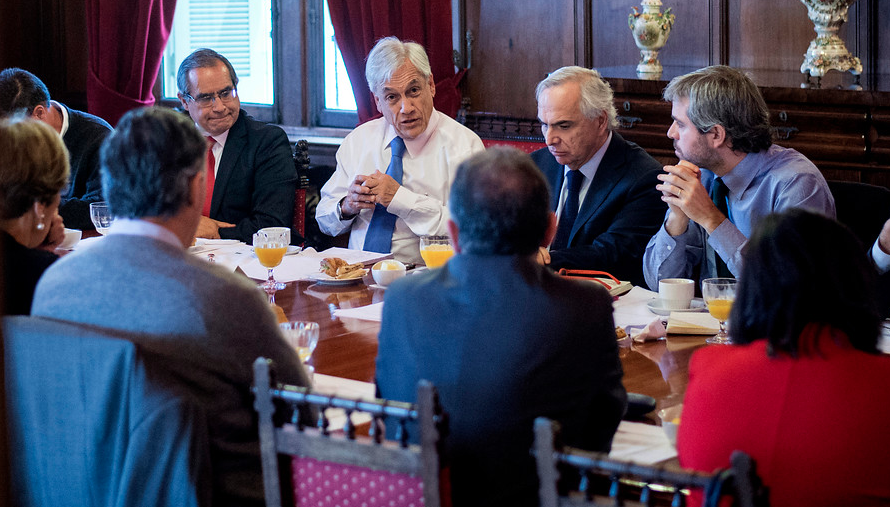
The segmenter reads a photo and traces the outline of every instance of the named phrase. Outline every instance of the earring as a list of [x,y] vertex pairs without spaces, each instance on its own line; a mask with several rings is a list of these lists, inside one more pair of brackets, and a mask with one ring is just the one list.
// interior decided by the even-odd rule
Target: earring
[[44,230],[46,226],[45,225],[44,223],[45,215],[41,215],[40,219],[36,225],[36,230],[40,231]]

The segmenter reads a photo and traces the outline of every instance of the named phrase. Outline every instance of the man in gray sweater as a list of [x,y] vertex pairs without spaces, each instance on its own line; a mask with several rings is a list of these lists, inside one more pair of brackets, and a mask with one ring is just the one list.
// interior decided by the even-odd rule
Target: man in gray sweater
[[264,505],[257,431],[250,390],[253,362],[259,355],[274,360],[278,380],[291,384],[309,386],[308,378],[294,350],[281,337],[272,309],[254,283],[185,252],[192,243],[205,198],[206,144],[189,118],[168,109],[150,108],[128,112],[104,144],[101,152],[103,192],[117,218],[106,236],[91,246],[65,256],[48,269],[37,286],[32,314],[140,334],[137,343],[145,351],[160,358],[169,372],[167,383],[196,397],[207,413],[213,481],[213,505]]

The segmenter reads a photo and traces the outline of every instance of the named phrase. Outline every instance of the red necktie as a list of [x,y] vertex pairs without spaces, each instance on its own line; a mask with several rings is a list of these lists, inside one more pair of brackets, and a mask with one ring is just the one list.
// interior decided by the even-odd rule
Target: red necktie
[[212,149],[216,142],[214,138],[208,135],[206,138],[208,144],[207,167],[207,174],[206,179],[207,189],[206,196],[203,208],[202,215],[209,217],[215,179],[215,158]]

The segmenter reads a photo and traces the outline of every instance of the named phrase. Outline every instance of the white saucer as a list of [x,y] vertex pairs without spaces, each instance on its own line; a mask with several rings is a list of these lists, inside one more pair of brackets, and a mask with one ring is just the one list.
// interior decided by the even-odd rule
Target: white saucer
[[[321,285],[339,286],[356,284],[363,281],[364,275],[361,277],[342,279],[333,278],[323,273],[310,276],[307,279]],[[365,270],[365,275],[367,274],[367,270]]]
[[665,308],[662,304],[662,300],[656,298],[647,303],[647,308],[654,313],[658,315],[667,316],[672,312],[699,312],[707,310],[704,301],[700,298],[695,298],[692,300],[691,307],[682,309],[676,308]]

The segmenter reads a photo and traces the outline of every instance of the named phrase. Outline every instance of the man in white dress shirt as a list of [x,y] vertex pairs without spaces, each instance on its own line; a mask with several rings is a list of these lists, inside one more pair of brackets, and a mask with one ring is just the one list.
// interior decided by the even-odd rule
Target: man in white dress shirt
[[[346,137],[337,153],[337,170],[321,190],[321,199],[315,213],[321,232],[335,237],[349,231],[349,248],[393,253],[396,259],[406,262],[422,262],[419,252],[419,237],[425,235],[445,235],[449,216],[446,205],[457,165],[474,153],[484,150],[481,140],[475,133],[433,107],[435,88],[428,58],[421,45],[389,37],[380,40],[369,54],[366,65],[366,79],[382,117],[362,124]],[[389,227],[377,225],[388,217]]]

